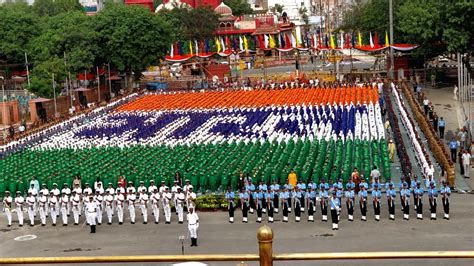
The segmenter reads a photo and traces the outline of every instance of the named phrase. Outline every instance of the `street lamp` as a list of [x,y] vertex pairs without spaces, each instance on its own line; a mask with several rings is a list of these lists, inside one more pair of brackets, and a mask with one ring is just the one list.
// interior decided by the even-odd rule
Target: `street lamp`
[[[2,76],[0,76],[0,78],[2,81],[2,102],[3,108],[2,117],[4,117],[6,113],[5,98],[5,88],[4,84],[5,82],[5,78]],[[5,130],[6,122],[5,120],[4,122],[2,118],[2,124],[4,124],[3,131],[3,136],[5,136]],[[5,139],[4,140],[5,142]]]
[[184,255],[184,242],[186,238],[184,235],[181,235],[177,238],[179,239],[181,243],[181,247],[182,255]]

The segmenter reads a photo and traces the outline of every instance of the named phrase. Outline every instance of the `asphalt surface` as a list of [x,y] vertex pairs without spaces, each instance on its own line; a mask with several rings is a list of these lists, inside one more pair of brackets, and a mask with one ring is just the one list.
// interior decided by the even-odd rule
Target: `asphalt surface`
[[[360,222],[360,210],[356,208],[354,222],[348,222],[344,205],[339,231],[331,231],[331,222],[320,222],[321,212],[318,208],[314,223],[306,222],[306,213],[302,218],[302,222],[294,223],[294,216],[290,216],[290,223],[281,223],[281,213],[276,216],[276,222],[270,225],[274,232],[274,253],[337,252],[402,251],[451,251],[474,250],[474,194],[453,194],[451,200],[451,220],[442,220],[442,207],[438,205],[438,220],[434,221],[429,220],[428,201],[424,201],[424,220],[415,220],[412,208],[410,221],[403,221],[399,204],[396,209],[396,221],[389,221],[386,204],[382,205],[381,222],[376,222],[373,218],[373,208],[369,207],[368,222]],[[113,225],[103,224],[97,227],[97,234],[90,234],[86,225],[72,226],[24,226],[20,228],[16,222],[11,228],[6,228],[6,218],[0,215],[0,257],[35,257],[80,256],[181,254],[181,244],[177,237],[187,234],[186,225],[176,224],[176,214],[172,218],[172,224],[168,225],[161,223],[157,225],[151,222],[152,218],[150,213],[148,225],[141,224],[142,217],[137,214],[137,224],[131,225],[126,214],[124,225],[118,225],[115,220]],[[226,212],[200,212],[199,247],[189,247],[189,239],[185,243],[185,254],[193,254],[258,253],[256,234],[258,228],[261,224],[256,223],[256,214],[250,215],[248,224],[241,223],[241,213],[237,210],[235,224],[228,224]],[[448,265],[472,265],[472,260],[405,260],[401,261],[383,261],[383,265]],[[380,265],[381,261],[328,261],[316,263],[320,265]],[[275,262],[275,265],[316,265],[315,261],[295,262]],[[28,241],[15,241],[16,236],[34,235],[38,238]],[[237,265],[238,261],[224,263],[210,263],[210,265]],[[133,265],[158,265],[138,263]],[[258,265],[252,262],[243,265]]]

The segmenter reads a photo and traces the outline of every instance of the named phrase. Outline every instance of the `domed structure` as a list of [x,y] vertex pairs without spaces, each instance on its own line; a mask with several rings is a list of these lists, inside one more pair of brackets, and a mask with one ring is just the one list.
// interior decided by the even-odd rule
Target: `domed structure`
[[175,8],[191,8],[191,6],[189,4],[182,2],[179,0],[171,0],[169,1],[161,4],[156,8],[155,13],[158,12],[163,9],[171,10]]
[[221,4],[214,9],[215,12],[220,15],[224,17],[225,16],[232,16],[232,9],[223,2],[221,2]]

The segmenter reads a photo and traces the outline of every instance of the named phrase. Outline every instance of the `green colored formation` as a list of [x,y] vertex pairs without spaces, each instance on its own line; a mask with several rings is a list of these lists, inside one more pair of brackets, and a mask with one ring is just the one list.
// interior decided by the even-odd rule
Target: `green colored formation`
[[152,179],[159,183],[164,180],[168,185],[172,185],[174,175],[177,170],[196,187],[202,191],[209,190],[214,191],[223,190],[229,185],[236,189],[240,171],[252,176],[254,184],[262,180],[267,183],[276,180],[282,184],[286,182],[287,175],[293,168],[299,179],[307,181],[311,179],[316,182],[321,178],[334,181],[341,176],[346,183],[355,166],[367,179],[374,164],[380,169],[384,178],[390,177],[390,166],[386,140],[372,141],[349,140],[345,144],[341,140],[319,141],[300,140],[296,142],[280,143],[267,141],[247,144],[239,143],[207,145],[178,146],[173,148],[164,146],[136,146],[124,149],[113,147],[77,150],[67,149],[41,151],[27,150],[10,156],[0,162],[0,196],[5,190],[16,191],[26,191],[28,183],[32,176],[36,176],[40,183],[46,183],[50,189],[55,182],[60,186],[64,183],[71,185],[74,177],[79,174],[82,178],[82,183],[88,182],[92,184],[98,178],[106,184],[111,182],[115,187],[119,176],[123,175],[137,186],[141,180],[145,181],[147,186]]

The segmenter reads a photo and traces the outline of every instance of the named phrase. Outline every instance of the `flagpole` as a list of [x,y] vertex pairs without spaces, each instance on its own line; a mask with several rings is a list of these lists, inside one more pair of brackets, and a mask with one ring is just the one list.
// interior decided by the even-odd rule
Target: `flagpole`
[[97,73],[97,80],[98,86],[97,84],[98,94],[98,104],[100,104],[100,79],[99,70],[98,66],[96,67]]
[[28,59],[26,51],[25,53],[25,62],[27,74],[27,82],[29,88],[30,86],[30,76],[29,72]]
[[394,53],[392,45],[393,45],[393,0],[389,0],[389,15],[390,33],[390,45],[391,43],[390,50],[390,78],[393,79],[394,79]]
[[52,85],[53,89],[54,105],[54,118],[58,117],[57,116],[57,104],[56,100],[55,85],[54,72],[52,75]]

